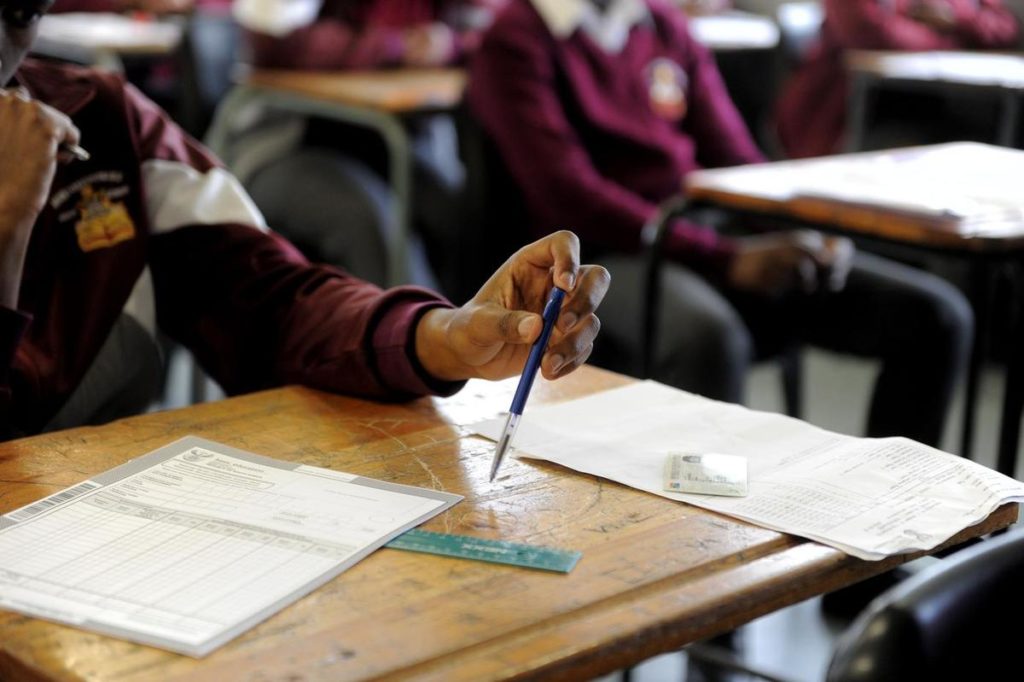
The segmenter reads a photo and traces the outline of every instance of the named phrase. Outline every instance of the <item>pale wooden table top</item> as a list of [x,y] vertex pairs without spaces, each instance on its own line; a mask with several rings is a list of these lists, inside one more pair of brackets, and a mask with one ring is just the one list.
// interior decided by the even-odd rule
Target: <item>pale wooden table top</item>
[[778,46],[780,34],[777,24],[770,18],[762,15],[736,10],[730,10],[718,13],[690,16],[688,20],[690,29],[695,39],[710,49],[716,51],[766,50]]
[[1016,90],[1024,89],[1024,53],[987,52],[977,51],[927,51],[919,52],[854,50],[845,54],[845,61],[848,69],[856,73],[865,74],[884,79],[904,80],[1011,89]]
[[254,70],[244,78],[243,84],[299,95],[326,102],[363,107],[396,114],[427,109],[451,109],[461,102],[466,84],[466,75],[463,70],[455,68],[437,69],[412,69],[357,71],[313,72],[282,70]]
[[[509,460],[495,485],[486,481],[494,445],[467,435],[459,425],[498,415],[508,406],[516,381],[495,384],[474,382],[455,398],[382,406],[297,387],[0,444],[0,513],[14,509],[190,433],[273,457],[463,494],[467,499],[425,525],[426,529],[580,550],[584,556],[573,572],[565,575],[382,549],[334,580],[200,661],[0,610],[0,680],[345,680],[374,678],[477,681],[521,676],[555,679],[587,679],[733,627],[774,610],[889,568],[902,559],[869,564],[824,546],[763,529],[549,464]],[[530,405],[554,402],[625,384],[628,378],[586,367],[562,382],[537,384]],[[960,537],[974,536],[1011,524],[1017,508],[1009,505]]]
[[184,21],[172,18],[154,18],[145,20],[119,14],[83,12],[45,15],[40,19],[38,39],[52,46],[62,46],[123,55],[164,55],[172,53],[180,43],[184,34]]
[[689,198],[729,208],[801,220],[850,232],[903,243],[964,252],[1007,252],[1024,248],[1024,197],[1019,180],[1024,177],[1024,151],[977,143],[954,143],[834,156],[701,171],[688,175],[684,191]]

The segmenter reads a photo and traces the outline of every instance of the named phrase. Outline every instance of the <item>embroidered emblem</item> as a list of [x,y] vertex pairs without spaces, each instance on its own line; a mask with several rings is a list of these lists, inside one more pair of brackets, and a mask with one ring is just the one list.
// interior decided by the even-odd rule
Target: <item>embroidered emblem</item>
[[651,62],[646,69],[646,79],[648,84],[650,105],[653,112],[657,115],[670,121],[676,122],[682,120],[686,115],[688,106],[687,91],[689,83],[687,75],[677,63],[667,58],[658,58]]
[[81,188],[81,199],[77,205],[79,219],[75,227],[79,245],[83,252],[88,252],[103,248],[108,248],[135,236],[135,226],[123,202],[112,200],[106,191],[93,189],[92,184]]

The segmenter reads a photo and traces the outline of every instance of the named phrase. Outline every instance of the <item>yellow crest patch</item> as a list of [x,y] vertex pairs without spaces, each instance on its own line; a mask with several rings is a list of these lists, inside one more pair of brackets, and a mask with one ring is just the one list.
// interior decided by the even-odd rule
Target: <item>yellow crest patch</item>
[[77,206],[80,218],[75,227],[79,245],[83,252],[87,252],[116,245],[135,236],[135,226],[123,202],[111,200],[104,190],[94,190],[90,184],[81,189],[81,199]]

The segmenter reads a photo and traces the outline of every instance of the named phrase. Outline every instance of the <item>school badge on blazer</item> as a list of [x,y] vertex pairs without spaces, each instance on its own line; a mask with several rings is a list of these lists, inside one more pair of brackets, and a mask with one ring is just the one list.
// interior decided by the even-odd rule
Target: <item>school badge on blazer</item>
[[681,120],[685,117],[688,107],[687,93],[689,82],[687,74],[676,62],[666,58],[659,58],[652,61],[645,69],[645,76],[648,86],[650,106],[655,114],[670,121],[676,122]]
[[112,200],[105,190],[94,190],[90,184],[81,189],[81,198],[77,205],[79,219],[75,227],[79,245],[83,252],[87,252],[110,247],[134,237],[136,232],[134,224],[123,202]]

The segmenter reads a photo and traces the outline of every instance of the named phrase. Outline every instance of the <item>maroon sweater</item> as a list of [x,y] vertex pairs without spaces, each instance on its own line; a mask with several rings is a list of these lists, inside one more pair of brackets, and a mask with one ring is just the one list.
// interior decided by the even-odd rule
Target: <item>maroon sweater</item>
[[896,50],[930,50],[980,48],[1008,48],[1015,44],[1019,29],[1016,19],[1000,0],[946,0],[955,11],[956,29],[950,32],[941,32],[909,17],[908,12],[917,0],[825,0],[826,19],[822,29],[820,42],[813,50],[805,63],[787,85],[780,98],[777,117],[779,137],[787,154],[793,157],[818,156],[841,151],[845,120],[848,81],[842,53],[848,49]]
[[123,3],[118,0],[56,0],[49,11],[50,13],[69,12],[119,12],[123,7]]
[[[472,61],[468,97],[472,111],[497,146],[526,199],[534,231],[540,234],[563,228],[575,230],[587,242],[613,251],[632,252],[639,250],[642,226],[656,213],[658,203],[680,192],[685,175],[697,169],[759,162],[763,159],[728,95],[711,54],[690,36],[684,14],[661,1],[649,1],[652,21],[635,25],[621,54],[606,52],[579,29],[565,40],[555,39],[529,0],[512,0],[488,33]],[[679,221],[669,236],[669,250],[679,260],[709,272],[719,272],[727,265],[733,246],[709,229]],[[685,94],[685,112],[656,93],[655,80],[671,73]]]
[[404,57],[404,32],[411,28],[435,22],[447,22],[456,32],[456,41],[449,59],[453,63],[475,48],[480,39],[480,27],[463,25],[463,15],[469,9],[491,10],[503,4],[503,0],[324,0],[318,19],[312,25],[296,30],[281,39],[253,32],[249,34],[255,64],[260,67],[310,69],[364,69],[400,65]]
[[[70,12],[118,12],[123,10],[124,4],[122,0],[56,0],[49,13]],[[229,7],[232,0],[196,0],[195,5],[199,7]]]
[[121,314],[145,268],[152,274],[156,318],[160,329],[189,348],[211,375],[232,394],[291,382],[372,398],[398,399],[433,392],[449,392],[458,386],[433,382],[417,364],[411,351],[415,324],[424,311],[447,303],[428,291],[404,287],[386,292],[337,270],[311,265],[283,239],[251,225],[262,221],[233,179],[156,107],[119,78],[86,70],[27,61],[15,76],[36,97],[71,116],[93,158],[61,167],[30,240],[17,310],[0,307],[0,433],[34,433],[44,426],[76,388]]

